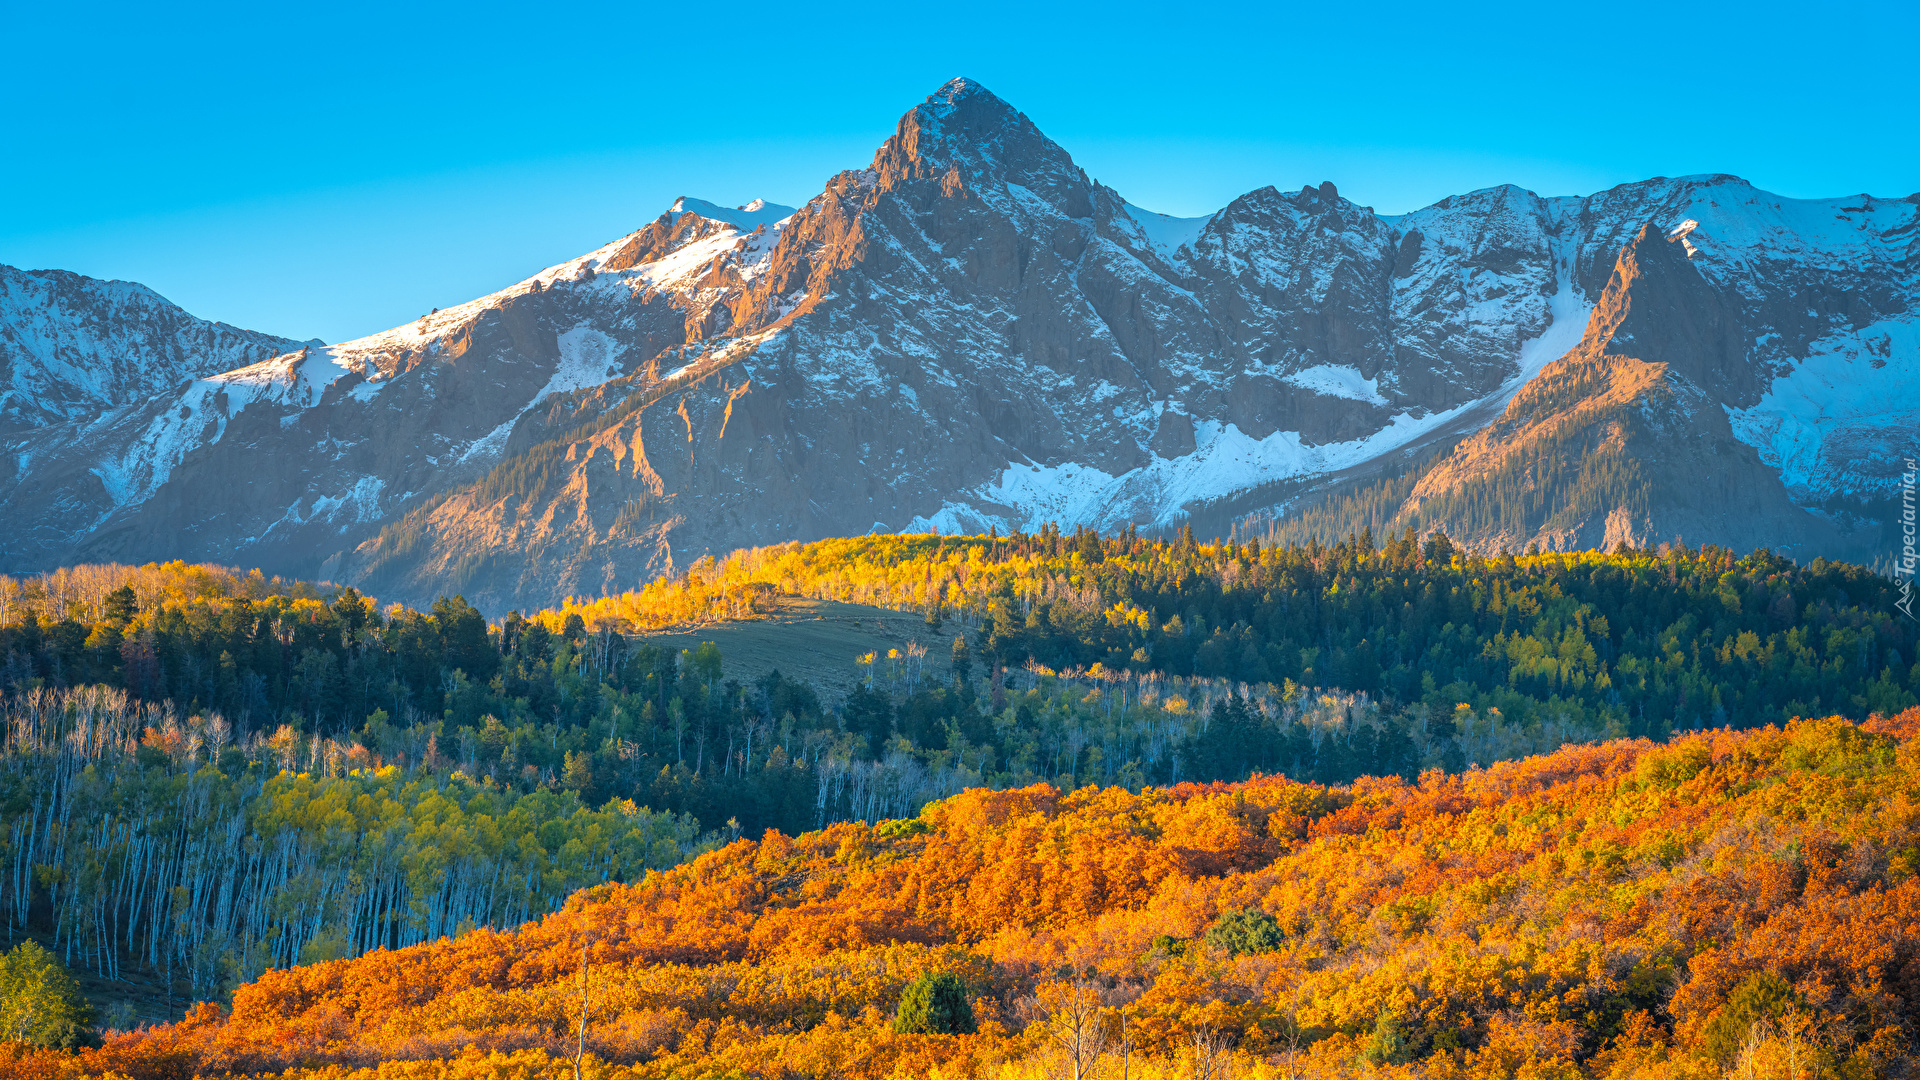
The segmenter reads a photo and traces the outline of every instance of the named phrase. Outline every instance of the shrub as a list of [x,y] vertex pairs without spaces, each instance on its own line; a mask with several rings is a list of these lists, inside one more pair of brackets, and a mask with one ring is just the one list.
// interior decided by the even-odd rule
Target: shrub
[[1270,952],[1284,945],[1284,934],[1276,920],[1264,911],[1254,908],[1239,911],[1229,911],[1218,918],[1205,933],[1205,939],[1210,946],[1235,954]]
[[1636,763],[1636,778],[1649,789],[1671,790],[1692,779],[1712,764],[1712,750],[1703,740],[1692,739],[1668,747],[1644,751]]
[[1706,1054],[1724,1067],[1730,1067],[1735,1063],[1743,1043],[1757,1022],[1778,1018],[1802,1007],[1798,996],[1783,976],[1773,971],[1762,971],[1749,977],[1732,992],[1728,1000],[1706,1027],[1703,1041]]
[[893,1026],[895,1033],[946,1034],[973,1033],[976,1029],[975,1017],[962,980],[951,972],[921,974],[904,989]]

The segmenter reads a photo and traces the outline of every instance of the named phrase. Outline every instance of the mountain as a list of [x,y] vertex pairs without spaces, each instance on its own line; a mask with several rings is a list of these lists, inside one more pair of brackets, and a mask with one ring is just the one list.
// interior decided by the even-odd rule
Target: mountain
[[1658,178],[1579,198],[1545,198],[1511,186],[1472,192],[1404,216],[1379,215],[1324,184],[1289,193],[1263,187],[1202,218],[1165,218],[1093,180],[1023,115],[972,81],[958,78],[906,114],[867,168],[841,173],[803,207],[720,207],[687,198],[638,231],[493,295],[359,341],[299,350],[207,375],[114,413],[82,442],[52,436],[10,483],[0,566],[191,556],[319,574],[401,600],[459,591],[491,611],[616,590],[736,547],[880,530],[1003,530],[1061,524],[1347,525],[1360,520],[1434,528],[1481,547],[1685,540],[1848,556],[1875,550],[1916,409],[1898,390],[1920,383],[1918,197],[1788,201],[1729,176]]
[[173,390],[191,378],[245,365],[300,347],[300,342],[195,318],[145,286],[125,281],[102,281],[59,270],[24,271],[0,265],[0,439],[63,423],[92,421],[117,408],[146,401]]
[[[103,281],[60,270],[25,271],[0,265],[0,503],[10,527],[0,546],[0,569],[44,566],[44,552],[72,549],[101,519],[106,507],[91,496],[108,482],[95,451],[103,442],[124,438],[133,415],[169,406],[194,380],[249,366],[301,347],[301,342],[196,318],[146,287],[126,281]],[[65,527],[48,530],[50,520]]]
[[1232,523],[1276,536],[1437,528],[1485,548],[1642,546],[1679,537],[1744,548],[1767,544],[1805,555],[1843,553],[1881,562],[1895,551],[1888,530],[1904,460],[1913,456],[1920,411],[1905,392],[1920,374],[1920,337],[1913,310],[1920,241],[1915,229],[1915,198],[1792,202],[1728,182],[1691,195],[1690,204],[1661,209],[1621,248],[1579,343],[1523,386],[1493,423],[1392,480],[1352,479],[1295,502],[1283,526],[1269,510]]

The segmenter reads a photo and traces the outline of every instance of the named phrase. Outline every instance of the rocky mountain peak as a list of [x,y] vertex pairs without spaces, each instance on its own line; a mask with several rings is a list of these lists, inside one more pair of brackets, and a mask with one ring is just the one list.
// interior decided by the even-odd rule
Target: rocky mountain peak
[[1002,189],[1011,184],[1036,194],[1073,218],[1085,218],[1091,215],[1091,183],[1065,150],[1042,133],[1030,119],[972,79],[955,78],[900,118],[893,136],[877,150],[872,167],[880,187],[887,191],[910,181],[937,181],[946,195],[965,190]]
[[142,284],[94,279],[63,270],[23,270],[0,265],[0,445],[18,433],[30,448],[45,424],[88,421],[112,409],[141,402],[199,376],[246,365],[298,348],[299,342],[194,317]]

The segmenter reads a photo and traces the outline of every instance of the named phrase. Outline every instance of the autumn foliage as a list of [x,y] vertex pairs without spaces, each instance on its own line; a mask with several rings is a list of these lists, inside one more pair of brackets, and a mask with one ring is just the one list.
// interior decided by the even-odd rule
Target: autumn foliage
[[[1833,717],[1756,730],[1574,747],[1481,770],[1324,787],[1274,778],[1128,792],[1119,788],[976,790],[930,805],[919,818],[739,842],[638,882],[588,888],[539,923],[269,973],[175,1024],[108,1036],[104,1046],[71,1054],[14,1049],[1,1064],[11,1077],[270,1075],[332,1080],[414,1077],[572,1077],[578,1047],[584,1077],[896,1077],[1161,1076],[1537,1078],[1902,1076],[1912,1070],[1920,1000],[1920,709],[1858,725]],[[977,1032],[943,1036],[895,1031],[894,1014],[909,983],[950,972],[971,994]]]

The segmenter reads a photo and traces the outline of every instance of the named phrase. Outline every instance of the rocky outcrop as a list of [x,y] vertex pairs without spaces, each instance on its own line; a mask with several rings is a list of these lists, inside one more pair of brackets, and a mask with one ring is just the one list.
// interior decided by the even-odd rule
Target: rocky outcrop
[[[1728,176],[1657,179],[1582,198],[1544,198],[1510,186],[1469,193],[1404,216],[1380,216],[1324,183],[1291,193],[1263,187],[1200,219],[1145,212],[1093,180],[1019,112],[969,80],[956,80],[904,116],[867,168],[840,173],[806,207],[717,207],[687,198],[633,234],[498,293],[376,336],[208,375],[130,408],[83,448],[40,459],[7,497],[8,515],[25,523],[0,554],[13,567],[90,558],[209,557],[352,581],[383,597],[418,600],[457,590],[491,610],[620,588],[738,546],[879,530],[1226,522],[1331,482],[1361,484],[1425,446],[1459,445],[1396,494],[1392,514],[1478,542],[1567,544],[1665,534],[1688,512],[1760,543],[1820,549],[1848,531],[1808,509],[1842,489],[1865,499],[1878,490],[1856,463],[1886,443],[1900,395],[1846,389],[1920,374],[1914,327],[1914,202],[1780,200]],[[1743,494],[1681,505],[1666,493],[1698,476],[1727,477]],[[1841,407],[1803,408],[1805,379],[1843,385]],[[1484,512],[1496,488],[1530,509]]]

